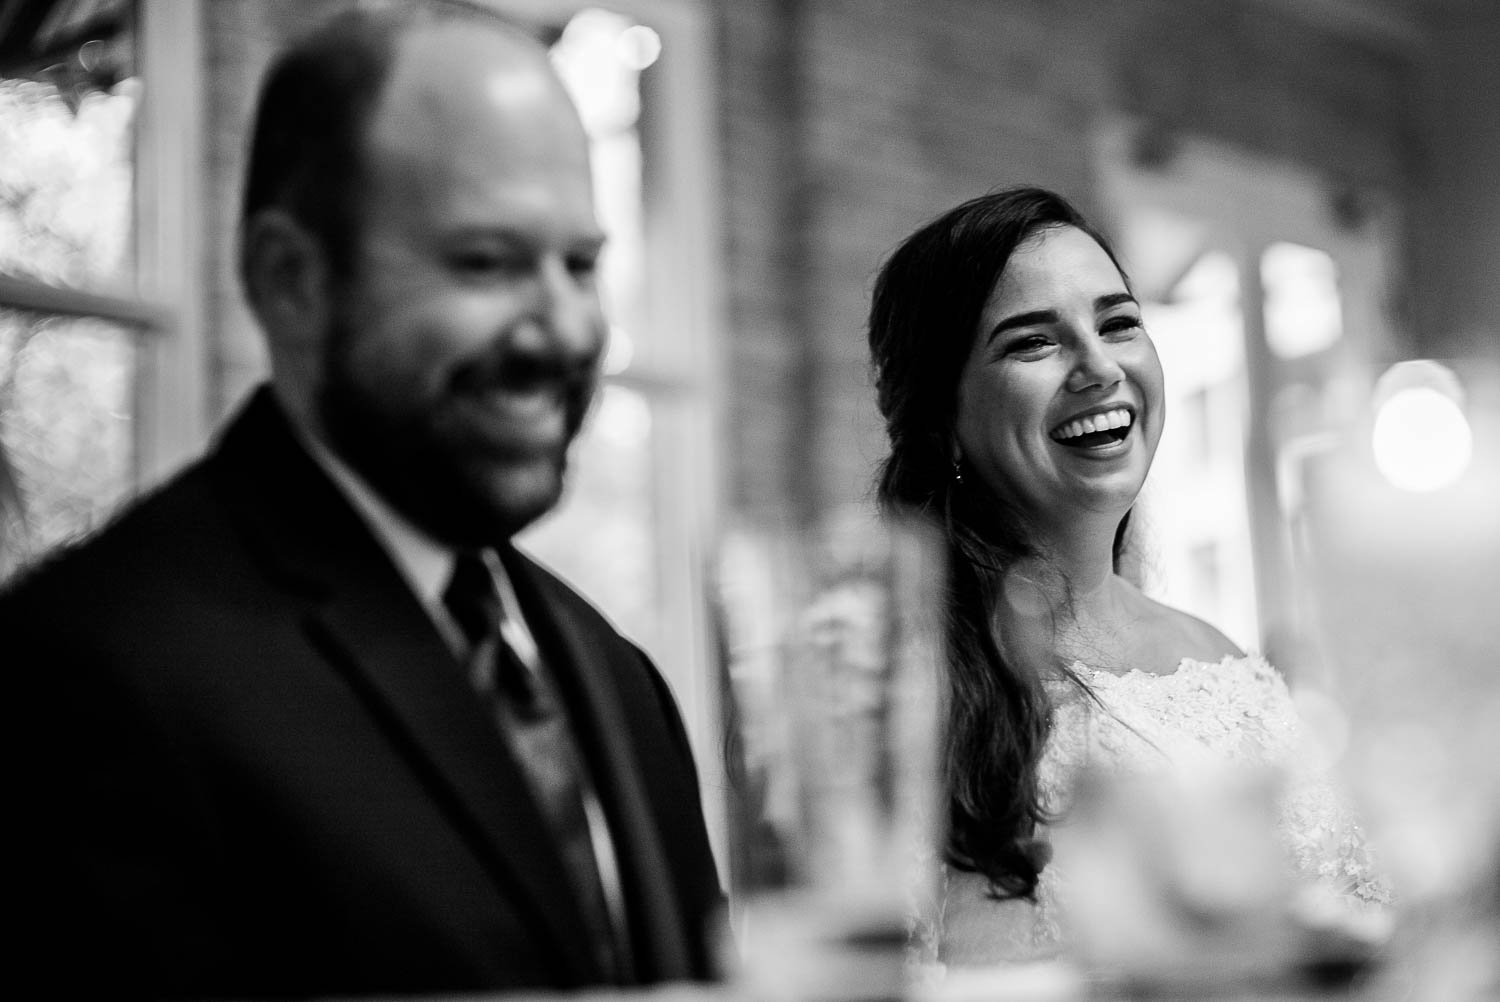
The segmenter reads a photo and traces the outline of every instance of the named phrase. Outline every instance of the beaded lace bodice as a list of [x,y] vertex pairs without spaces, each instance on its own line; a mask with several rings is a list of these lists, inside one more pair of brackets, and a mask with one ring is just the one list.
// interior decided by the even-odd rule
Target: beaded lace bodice
[[[1372,866],[1359,829],[1325,777],[1308,769],[1300,752],[1300,723],[1290,694],[1280,674],[1262,658],[1229,656],[1216,664],[1185,659],[1173,674],[1157,675],[1134,671],[1119,675],[1074,665],[1097,697],[1097,703],[1070,683],[1060,681],[1048,689],[1054,697],[1054,729],[1038,770],[1043,804],[1065,824],[1076,780],[1085,766],[1109,774],[1141,775],[1188,767],[1199,762],[1274,768],[1287,776],[1280,804],[1279,835],[1298,871],[1353,907],[1387,902],[1390,894]],[[1058,898],[1067,878],[1067,858],[1059,855],[1042,872],[1035,902],[989,900],[983,877],[953,870],[945,871],[936,916],[918,923],[925,959],[949,963],[986,963],[1053,956],[1062,950]]]

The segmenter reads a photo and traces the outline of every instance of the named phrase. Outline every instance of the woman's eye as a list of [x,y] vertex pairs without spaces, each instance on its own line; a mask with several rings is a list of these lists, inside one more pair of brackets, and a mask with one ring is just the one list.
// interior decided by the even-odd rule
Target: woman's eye
[[1051,346],[1052,340],[1042,335],[1031,335],[1016,339],[1008,343],[1006,347],[1006,354],[1026,356],[1039,354]]
[[1122,316],[1107,320],[1101,325],[1100,333],[1106,337],[1124,338],[1132,336],[1144,330],[1143,322],[1140,318],[1132,316]]

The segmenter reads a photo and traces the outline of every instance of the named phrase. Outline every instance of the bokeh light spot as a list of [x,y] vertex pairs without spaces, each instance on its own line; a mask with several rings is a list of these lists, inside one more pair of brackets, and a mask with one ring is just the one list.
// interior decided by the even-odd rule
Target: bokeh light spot
[[641,71],[653,65],[659,57],[662,49],[662,44],[659,34],[649,26],[637,24],[624,29],[617,38],[616,47],[620,59],[632,70]]
[[1376,467],[1395,486],[1414,492],[1432,492],[1452,484],[1465,472],[1471,460],[1473,445],[1471,429],[1461,409],[1453,399],[1433,387],[1415,386],[1395,391],[1379,408],[1373,426],[1372,445]]

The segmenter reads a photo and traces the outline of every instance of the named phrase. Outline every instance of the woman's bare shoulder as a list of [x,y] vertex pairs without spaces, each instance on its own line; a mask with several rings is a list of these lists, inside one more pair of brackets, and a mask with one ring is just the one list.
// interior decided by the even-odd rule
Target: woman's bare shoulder
[[1175,638],[1181,646],[1181,656],[1203,662],[1216,662],[1226,657],[1245,657],[1245,652],[1214,625],[1186,611],[1152,600],[1158,607],[1166,631]]
[[1227,657],[1242,657],[1246,654],[1219,629],[1195,615],[1152,598],[1137,590],[1136,598],[1139,603],[1141,630],[1136,641],[1150,652],[1143,660],[1150,660],[1162,666],[1162,670],[1171,671],[1183,658],[1212,663]]

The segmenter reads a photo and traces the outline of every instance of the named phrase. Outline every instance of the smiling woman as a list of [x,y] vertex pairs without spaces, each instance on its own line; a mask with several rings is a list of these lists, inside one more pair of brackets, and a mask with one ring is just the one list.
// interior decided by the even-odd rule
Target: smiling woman
[[[1138,306],[1113,260],[1096,239],[1074,226],[1050,226],[1031,233],[1014,251],[981,312],[976,337],[959,380],[954,461],[968,461],[988,489],[1031,512],[1033,518],[1070,519],[1073,508],[1130,507],[1145,480],[1162,428],[1162,372]],[[1104,524],[1100,528],[1112,539],[1115,526]]]
[[[1165,418],[1163,372],[1130,283],[1106,240],[1065,199],[1044,190],[1024,187],[973,199],[924,226],[894,250],[877,279],[868,331],[880,403],[891,445],[877,487],[884,506],[925,516],[942,530],[949,549],[949,721],[946,753],[949,817],[946,885],[937,911],[918,917],[926,959],[952,965],[1047,958],[1065,951],[1068,905],[1087,904],[1088,889],[1071,886],[1067,877],[1087,861],[1061,849],[1079,784],[1094,769],[1115,777],[1168,775],[1205,765],[1253,773],[1290,766],[1298,756],[1298,725],[1287,688],[1273,667],[1242,652],[1212,625],[1146,596],[1119,566],[1130,514],[1151,466]],[[1359,835],[1322,779],[1288,784],[1279,834],[1288,856],[1244,894],[1218,887],[1199,905],[1239,930],[1283,909],[1294,886],[1339,877],[1330,897],[1356,911],[1387,893],[1371,874]],[[1281,937],[1273,949],[1301,949],[1302,941]]]

